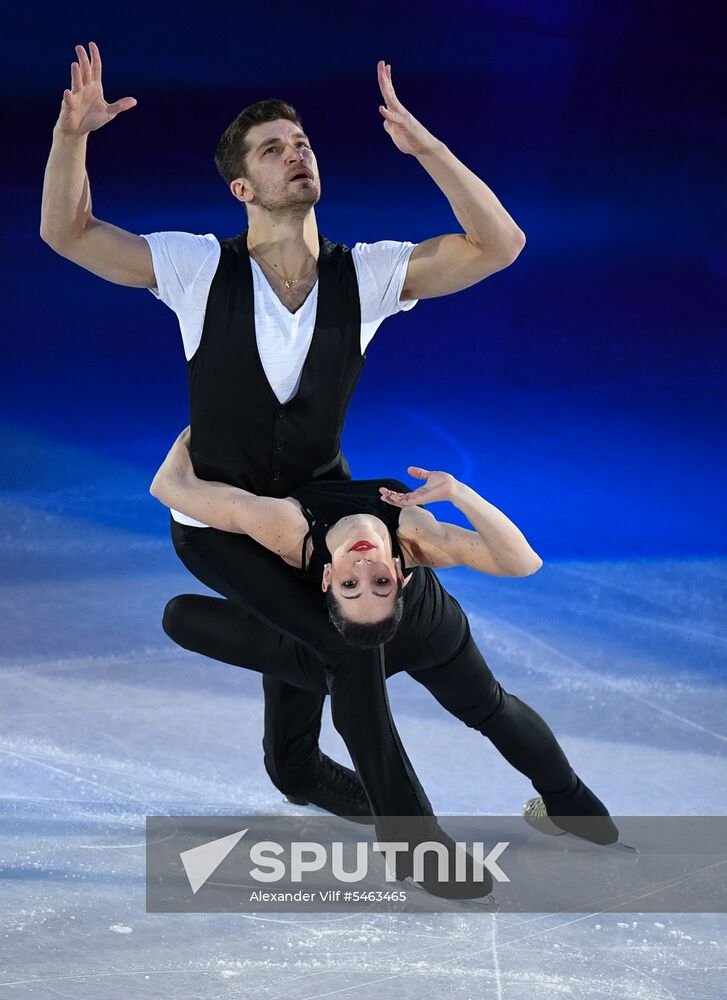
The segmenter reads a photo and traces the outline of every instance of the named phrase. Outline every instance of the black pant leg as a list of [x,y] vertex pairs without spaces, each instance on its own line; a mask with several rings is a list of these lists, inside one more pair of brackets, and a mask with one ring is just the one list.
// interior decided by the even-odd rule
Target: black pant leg
[[[184,564],[201,581],[250,613],[265,625],[282,632],[325,661],[334,724],[343,737],[363,785],[370,798],[374,811],[383,815],[431,815],[431,806],[403,749],[391,715],[385,687],[385,665],[382,650],[357,650],[347,645],[329,621],[321,593],[301,580],[278,558],[245,536],[222,532],[209,528],[190,528],[173,522],[172,535],[177,553]],[[277,679],[290,682],[278,674]]]
[[[493,675],[469,632],[468,626],[465,641],[450,659],[437,666],[421,670],[410,670],[410,675],[427,688],[442,706],[470,727],[484,734],[512,766],[531,779],[537,791],[562,792],[572,786],[575,775],[554,734],[537,712],[514,695],[505,691]],[[459,635],[459,606],[453,627]]]
[[[468,725],[484,734],[512,766],[528,777],[545,802],[549,815],[563,817],[608,817],[608,809],[574,772],[554,734],[539,714],[516,696],[504,690],[492,674],[471,636],[467,618],[457,602],[442,586],[436,574],[426,570],[422,595],[407,625],[387,648],[387,656],[396,670],[397,659],[449,711]],[[589,827],[587,835],[577,823],[568,828],[600,843],[610,843],[618,834],[609,820]],[[392,648],[398,641],[401,645],[395,656]]]
[[[264,698],[264,723],[263,746],[265,767],[273,783],[279,788],[294,787],[304,765],[318,750],[324,697],[281,680],[267,672],[262,679]],[[324,473],[325,479],[351,480],[350,466],[342,452],[336,465]]]
[[551,729],[537,712],[517,697],[504,690],[491,673],[470,635],[463,648],[449,661],[437,667],[411,672],[411,676],[424,685],[443,706],[471,727],[483,733],[511,765],[527,777],[544,800],[549,816],[556,817],[561,828],[599,844],[610,844],[618,839],[618,831],[609,816],[607,808],[574,771]]
[[[265,712],[276,711],[282,719],[266,729],[263,742],[265,766],[273,783],[282,790],[295,787],[308,762],[318,749],[322,703],[327,689],[323,662],[306,648],[281,632],[277,632],[228,599],[197,595],[181,595],[171,599],[166,606],[163,618],[163,630],[180,646],[220,661],[263,673],[263,685],[273,681],[276,686],[265,703]],[[287,699],[280,712],[280,698]],[[271,745],[271,739],[277,739],[279,743]]]
[[162,623],[165,632],[178,645],[216,660],[245,668],[264,675],[269,672],[288,685],[319,697],[325,695],[327,688],[323,662],[305,647],[288,636],[271,628],[228,599],[196,594],[186,594],[173,597],[165,607]]
[[264,726],[263,741],[264,765],[271,780],[276,787],[283,791],[296,786],[307,765],[318,752],[323,708],[325,695],[308,691],[266,673],[262,678],[264,697]]
[[335,665],[327,671],[332,717],[335,727],[344,740],[371,804],[375,818],[377,834],[380,840],[398,840],[401,827],[386,817],[433,816],[432,808],[402,744],[392,718],[386,687],[386,672],[382,646],[374,652],[375,662],[347,662],[342,665]]
[[243,608],[263,623],[301,643],[314,653],[335,658],[344,658],[350,649],[329,622],[321,592],[298,578],[293,570],[278,557],[247,536],[206,528],[190,527],[171,520],[172,539],[177,555],[190,572],[204,584]]
[[[182,525],[171,519],[171,530],[174,547],[181,561],[198,579],[269,625],[306,644],[311,651],[328,641],[335,645],[337,635],[328,621],[320,594],[296,578],[294,573],[277,557],[247,537],[210,528],[195,528]],[[265,705],[263,745],[265,767],[274,784],[280,788],[291,786],[304,758],[308,757],[317,750],[325,692],[317,694],[282,679],[278,670],[265,670],[263,681]],[[344,654],[344,644],[339,642],[337,648],[340,655]]]

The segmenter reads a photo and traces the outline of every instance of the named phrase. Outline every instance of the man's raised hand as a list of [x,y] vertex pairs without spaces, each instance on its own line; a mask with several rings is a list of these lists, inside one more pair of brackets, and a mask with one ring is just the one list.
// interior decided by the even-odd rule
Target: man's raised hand
[[401,493],[390,490],[383,486],[379,488],[381,499],[385,502],[402,508],[452,499],[455,495],[457,487],[457,481],[451,474],[440,471],[430,471],[417,467],[408,467],[407,471],[411,477],[428,480],[424,485],[408,493]]
[[79,136],[101,127],[114,118],[118,114],[135,106],[138,102],[132,97],[125,97],[111,104],[107,103],[104,98],[101,78],[102,70],[100,54],[97,45],[93,42],[89,42],[90,59],[82,45],[74,47],[79,60],[71,64],[71,89],[64,91],[60,115],[56,124],[56,129],[66,134]]
[[377,65],[379,86],[386,105],[380,105],[379,110],[384,119],[383,126],[398,149],[405,153],[419,156],[434,152],[438,145],[438,141],[401,103],[396,96],[391,77],[391,67],[382,60]]

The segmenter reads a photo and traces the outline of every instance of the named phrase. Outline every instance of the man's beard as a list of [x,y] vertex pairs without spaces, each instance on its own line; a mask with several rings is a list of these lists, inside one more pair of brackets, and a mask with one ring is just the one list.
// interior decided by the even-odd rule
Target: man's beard
[[314,181],[303,186],[300,191],[293,191],[290,186],[276,197],[274,194],[267,195],[263,193],[256,196],[255,205],[272,215],[283,215],[290,216],[305,215],[320,199],[320,192]]

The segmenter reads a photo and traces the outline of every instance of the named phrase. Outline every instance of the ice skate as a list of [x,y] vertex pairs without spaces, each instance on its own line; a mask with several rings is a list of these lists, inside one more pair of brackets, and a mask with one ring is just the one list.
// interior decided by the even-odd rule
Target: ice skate
[[290,803],[301,806],[312,805],[339,816],[364,824],[373,823],[370,804],[360,780],[356,772],[340,764],[318,750],[313,766],[308,766],[304,777],[291,789],[283,792]]
[[[639,850],[618,840],[618,831],[608,816],[591,816],[557,817],[567,822],[572,829],[561,828],[549,814],[543,798],[539,795],[527,801],[523,807],[523,817],[529,826],[541,833],[552,836],[572,836],[612,850],[618,850],[637,855]],[[607,839],[612,829],[616,835],[612,839]]]

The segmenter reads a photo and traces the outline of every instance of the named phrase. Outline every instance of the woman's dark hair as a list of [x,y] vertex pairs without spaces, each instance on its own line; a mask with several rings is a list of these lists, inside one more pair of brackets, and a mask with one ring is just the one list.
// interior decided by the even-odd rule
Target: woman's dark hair
[[232,181],[241,176],[248,176],[246,158],[249,151],[246,140],[247,132],[256,125],[280,119],[287,119],[302,128],[302,121],[292,105],[280,99],[265,99],[243,109],[224,131],[218,143],[215,154],[215,163],[220,174],[228,186]]
[[393,638],[397,631],[403,615],[404,604],[403,585],[399,579],[396,599],[393,613],[388,617],[377,622],[369,623],[363,623],[353,622],[343,617],[340,604],[330,588],[325,592],[325,598],[330,620],[347,644],[362,649],[371,649],[387,642]]

